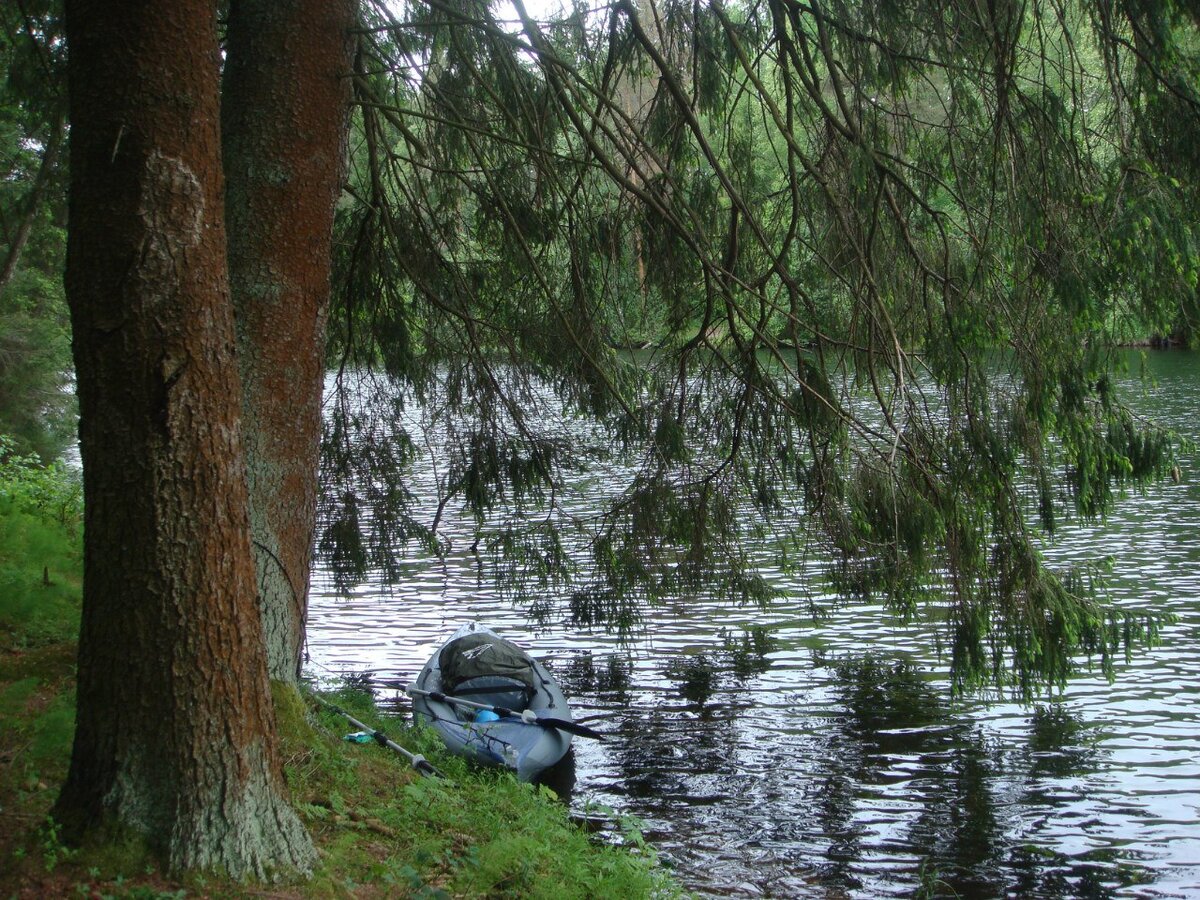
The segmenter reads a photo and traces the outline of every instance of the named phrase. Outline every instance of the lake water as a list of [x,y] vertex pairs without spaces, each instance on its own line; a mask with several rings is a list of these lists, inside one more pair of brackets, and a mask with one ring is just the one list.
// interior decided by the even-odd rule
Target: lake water
[[[600,628],[573,628],[564,612],[545,620],[501,597],[466,552],[439,559],[411,555],[402,582],[391,587],[367,584],[340,598],[318,572],[311,603],[308,639],[315,677],[370,672],[377,682],[409,681],[454,627],[472,618],[491,624],[548,663],[571,699],[577,717],[611,736],[605,743],[576,739],[570,804],[581,815],[597,803],[642,819],[646,837],[687,887],[703,895],[793,897],[959,896],[964,897],[1200,897],[1200,472],[1195,451],[1181,458],[1182,478],[1124,498],[1101,527],[1065,527],[1046,553],[1052,561],[1115,559],[1110,592],[1118,602],[1176,613],[1179,622],[1164,629],[1161,645],[1119,666],[1115,684],[1084,671],[1062,693],[1027,706],[992,697],[953,702],[932,633],[898,626],[880,607],[845,605],[814,622],[800,578],[763,567],[762,574],[786,592],[769,610],[730,608],[702,596],[648,613],[645,629],[624,644]],[[1156,383],[1136,390],[1135,407],[1200,442],[1200,354],[1165,351],[1147,355]],[[430,461],[416,460],[410,486],[418,493],[433,483]]]

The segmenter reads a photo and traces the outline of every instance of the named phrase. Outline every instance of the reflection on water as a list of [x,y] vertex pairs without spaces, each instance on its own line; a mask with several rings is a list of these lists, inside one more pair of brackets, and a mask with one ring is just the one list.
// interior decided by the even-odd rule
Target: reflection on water
[[554,672],[560,685],[568,696],[591,695],[619,704],[627,702],[630,696],[632,662],[629,656],[611,655],[599,663],[589,650],[571,657]]
[[[1193,454],[1182,460],[1183,479],[1126,499],[1101,528],[1065,528],[1047,555],[1062,563],[1115,558],[1112,592],[1119,601],[1176,613],[1179,623],[1164,630],[1162,646],[1119,668],[1115,685],[1086,670],[1060,695],[1026,707],[1003,699],[952,702],[933,632],[899,626],[878,607],[857,603],[813,620],[809,601],[821,591],[814,572],[788,573],[772,566],[769,548],[762,548],[760,573],[784,593],[770,609],[728,608],[702,596],[646,614],[646,628],[624,645],[606,631],[568,625],[569,597],[542,596],[537,610],[501,597],[465,551],[440,560],[414,553],[406,560],[405,581],[389,589],[365,586],[343,599],[317,584],[308,633],[314,674],[368,672],[374,684],[409,680],[450,631],[466,619],[487,621],[549,662],[579,718],[611,736],[604,743],[577,739],[559,790],[580,816],[600,805],[643,819],[645,835],[686,884],[702,894],[786,897],[1029,897],[1200,896],[1200,603],[1200,474]],[[1200,437],[1200,356],[1165,352],[1150,357],[1157,379],[1138,400],[1143,409],[1195,439]],[[418,456],[409,487],[417,494],[429,471]]]

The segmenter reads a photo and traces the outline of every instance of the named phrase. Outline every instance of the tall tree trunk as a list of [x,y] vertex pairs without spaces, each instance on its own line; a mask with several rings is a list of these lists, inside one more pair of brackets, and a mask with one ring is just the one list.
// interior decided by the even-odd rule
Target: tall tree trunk
[[67,0],[71,134],[70,224],[66,283],[72,317],[85,487],[84,607],[79,649],[77,725],[70,770],[54,814],[72,831],[112,827],[140,831],[174,868],[217,868],[237,877],[311,865],[313,845],[285,799],[255,586],[239,420],[239,386],[228,288],[219,129],[219,92],[215,5],[208,0]]
[[222,114],[227,194],[230,282],[236,317],[238,353],[243,384],[244,436],[249,481],[251,518],[259,591],[271,678],[294,680],[299,671],[316,512],[324,349],[330,290],[331,244],[334,210],[343,174],[355,5],[349,0],[234,0],[230,12]]

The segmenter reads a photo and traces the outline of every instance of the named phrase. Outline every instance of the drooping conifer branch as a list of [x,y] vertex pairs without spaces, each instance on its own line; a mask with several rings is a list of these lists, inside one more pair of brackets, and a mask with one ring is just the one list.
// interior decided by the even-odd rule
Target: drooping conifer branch
[[[736,601],[766,596],[742,541],[751,530],[774,534],[782,552],[816,554],[841,596],[883,598],[900,616],[944,616],[959,684],[1057,682],[1080,650],[1112,659],[1111,621],[1136,621],[1101,604],[1082,577],[1051,573],[1040,560],[1041,535],[1066,516],[1102,516],[1121,488],[1167,471],[1171,440],[1129,416],[1109,378],[1109,348],[1135,321],[1184,332],[1197,299],[1196,166],[1181,153],[1183,134],[1194,136],[1196,22],[1181,9],[1154,12],[1136,3],[963,3],[623,2],[538,23],[517,3],[519,23],[502,23],[487,3],[438,1],[370,11],[360,37],[353,198],[343,212],[342,297],[336,346],[358,364],[377,362],[424,403],[447,461],[436,519],[462,504],[501,571],[572,593],[578,618],[630,625],[640,604],[709,587]],[[575,513],[565,472],[572,466],[615,452],[632,472],[597,515]],[[590,562],[570,564],[563,537],[591,548]],[[342,514],[355,496],[345,478],[337,482]],[[338,440],[349,446],[352,416],[342,416]],[[595,424],[572,432],[563,422],[577,414]],[[379,468],[370,483],[397,484]]]

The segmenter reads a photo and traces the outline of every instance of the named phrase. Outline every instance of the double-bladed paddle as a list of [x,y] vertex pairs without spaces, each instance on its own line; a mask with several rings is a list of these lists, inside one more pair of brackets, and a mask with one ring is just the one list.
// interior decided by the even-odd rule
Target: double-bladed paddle
[[427,777],[444,777],[442,773],[426,760],[422,755],[412,753],[393,741],[383,732],[369,727],[339,707],[318,697],[317,701],[331,711],[344,717],[354,726],[364,732],[369,733],[374,740],[382,746],[392,750],[407,759],[414,769]]
[[426,697],[435,701],[472,709],[490,711],[502,717],[516,718],[527,724],[556,729],[583,737],[603,740],[605,735],[588,727],[568,720],[538,715],[534,710],[529,709],[517,711],[504,707],[481,703],[458,698],[438,691],[428,691],[409,684],[404,690],[408,695]]

